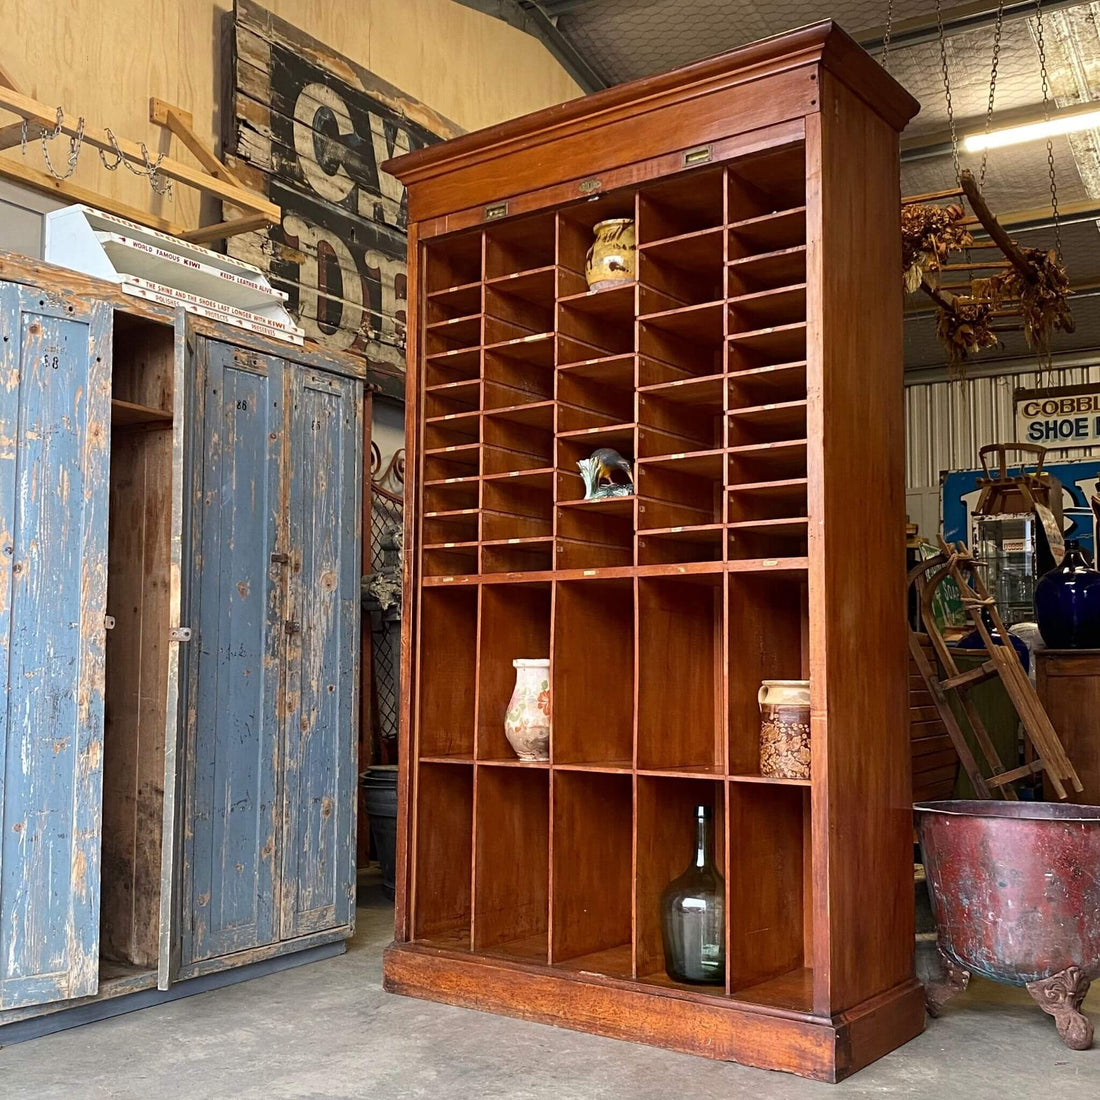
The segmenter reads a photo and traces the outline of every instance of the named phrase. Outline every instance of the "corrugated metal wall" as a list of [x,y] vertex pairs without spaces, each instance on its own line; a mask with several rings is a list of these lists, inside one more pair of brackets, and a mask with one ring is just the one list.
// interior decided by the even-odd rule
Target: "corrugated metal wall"
[[[1100,365],[1056,369],[1041,376],[1033,372],[958,380],[908,384],[905,391],[907,459],[907,489],[939,485],[941,470],[977,468],[979,448],[990,443],[1015,441],[1013,395],[1014,389],[1100,383]],[[1051,451],[1048,460],[1083,458],[1096,451],[1078,449],[1070,451]]]

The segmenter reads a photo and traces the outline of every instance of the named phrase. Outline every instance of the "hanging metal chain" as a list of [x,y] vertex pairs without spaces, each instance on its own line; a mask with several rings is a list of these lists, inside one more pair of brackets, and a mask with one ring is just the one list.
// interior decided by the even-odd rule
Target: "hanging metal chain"
[[[171,181],[160,172],[160,166],[166,154],[161,153],[152,163],[146,144],[142,142],[140,147],[145,167],[136,168],[126,159],[111,129],[106,127],[105,131],[115,156],[115,161],[109,162],[103,150],[99,150],[99,157],[106,171],[115,171],[123,163],[134,175],[146,176],[152,189],[158,194],[171,197],[172,189]],[[79,117],[76,135],[71,139],[66,172],[62,175],[54,169],[49,154],[48,143],[63,134],[64,110],[59,106],[56,110],[56,125],[52,132],[42,128],[40,134],[44,160],[51,175],[59,181],[70,179],[76,168],[84,136],[85,122],[83,117]],[[28,143],[28,120],[24,117],[20,130],[21,155],[25,157]]]
[[[66,171],[62,175],[54,168],[49,153],[49,142],[60,136],[63,132],[64,110],[59,106],[56,110],[56,125],[52,132],[42,128],[40,134],[43,156],[47,169],[54,178],[60,181],[66,180],[72,176],[76,168],[84,135],[85,121],[83,117],[79,117],[76,133],[70,140]],[[25,156],[27,137],[27,122],[25,118],[21,127],[21,151]]]
[[165,154],[161,153],[157,158],[155,163],[151,162],[146,144],[142,142],[140,147],[145,167],[136,168],[125,157],[111,129],[105,127],[105,133],[110,143],[116,159],[109,163],[104,151],[99,151],[100,160],[106,170],[114,172],[122,164],[133,174],[145,176],[155,193],[166,196],[171,196],[171,182],[159,170]]
[[[997,12],[993,45],[990,75],[990,84],[984,133],[987,139],[990,134],[994,110],[995,94],[1002,34],[1004,10],[1004,0],[999,0]],[[979,189],[983,188],[988,158],[988,142],[982,152],[979,180]]]
[[[1042,0],[1035,0],[1036,16],[1036,37],[1040,64],[1044,120],[1049,122],[1050,115],[1049,94],[1049,80],[1046,62],[1043,23]],[[1058,201],[1055,165],[1052,138],[1048,137],[1046,145],[1050,185],[1051,203],[1055,235],[1055,246],[1058,259],[1062,260],[1063,251]]]
[[888,0],[888,7],[883,39],[883,46],[881,60],[881,66],[887,72],[889,72],[889,60],[891,45],[894,0]]
[[958,142],[953,109],[946,44],[946,38],[941,9],[941,0],[936,0],[936,15],[940,52],[942,76],[952,149],[952,157],[956,183],[960,182],[960,168]]

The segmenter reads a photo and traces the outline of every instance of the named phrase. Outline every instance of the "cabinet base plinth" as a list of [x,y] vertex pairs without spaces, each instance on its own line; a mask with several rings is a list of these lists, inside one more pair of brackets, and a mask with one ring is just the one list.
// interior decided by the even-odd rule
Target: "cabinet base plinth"
[[828,1082],[840,1081],[921,1033],[924,1026],[923,990],[915,978],[832,1018],[723,1000],[586,973],[564,972],[547,966],[508,962],[414,944],[392,944],[384,954],[384,987],[388,992],[515,1017],[760,1068],[785,1071]]

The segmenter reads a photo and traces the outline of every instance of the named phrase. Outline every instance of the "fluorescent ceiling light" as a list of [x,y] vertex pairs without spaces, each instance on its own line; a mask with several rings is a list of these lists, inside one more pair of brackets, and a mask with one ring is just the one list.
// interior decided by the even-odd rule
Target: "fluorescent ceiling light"
[[1044,121],[992,130],[988,133],[968,134],[963,140],[963,150],[969,153],[1019,144],[1082,131],[1100,126],[1100,107],[1079,112],[1063,114]]

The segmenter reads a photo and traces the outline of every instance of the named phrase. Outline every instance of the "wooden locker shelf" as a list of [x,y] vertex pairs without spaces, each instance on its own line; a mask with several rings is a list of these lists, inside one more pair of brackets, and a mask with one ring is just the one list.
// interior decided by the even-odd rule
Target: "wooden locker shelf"
[[[395,945],[385,955],[386,988],[836,1081],[916,1034],[924,1024],[921,993],[912,971],[911,865],[905,712],[900,578],[887,537],[901,522],[899,493],[854,502],[847,490],[853,462],[900,486],[901,362],[896,243],[897,133],[916,105],[835,27],[826,23],[672,74],[538,115],[407,156],[389,166],[409,187],[416,279],[408,334],[414,464],[410,608],[402,776],[406,796]],[[716,986],[685,986],[666,977],[658,899],[690,858],[693,807],[713,806],[727,909],[727,972]],[[758,687],[768,678],[811,681],[813,779],[784,781],[760,775]],[[504,738],[503,719],[518,658],[549,658],[552,706],[550,760],[520,763]],[[592,293],[581,275],[595,222],[633,217],[638,241],[636,279]],[[635,493],[586,502],[576,463],[606,445],[633,460]],[[851,673],[870,647],[884,670],[870,686]],[[590,129],[630,148],[610,167]],[[635,97],[661,88],[668,99],[650,120]],[[489,217],[501,179],[513,180],[504,215]],[[859,284],[872,296],[855,314],[841,288]],[[888,376],[869,389],[860,364],[870,357]],[[697,84],[710,107],[697,112],[682,90]],[[854,601],[861,607],[859,638],[847,626]],[[601,101],[621,114],[598,122]]]

